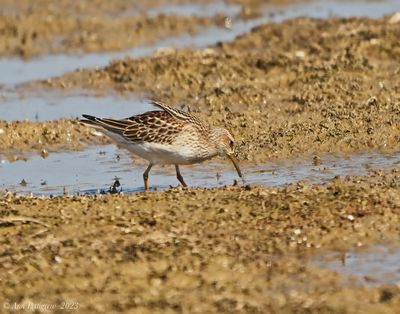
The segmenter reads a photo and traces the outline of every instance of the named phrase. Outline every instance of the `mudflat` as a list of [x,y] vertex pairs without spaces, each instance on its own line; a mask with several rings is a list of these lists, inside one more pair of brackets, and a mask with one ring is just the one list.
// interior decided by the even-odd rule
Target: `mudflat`
[[5,196],[1,202],[1,288],[3,300],[55,304],[65,301],[79,304],[79,312],[236,312],[262,313],[269,312],[289,313],[296,312],[395,313],[400,304],[400,290],[398,286],[384,286],[369,288],[355,282],[348,282],[336,273],[318,268],[309,261],[311,255],[352,247],[362,248],[384,239],[388,243],[396,243],[398,239],[400,200],[400,174],[398,170],[386,172],[375,172],[365,177],[338,178],[324,185],[293,184],[283,188],[231,187],[216,189],[174,189],[162,192],[139,193],[128,195],[78,196],[46,198]]
[[[268,24],[261,26],[229,43],[223,43],[211,48],[192,50],[163,49],[153,56],[135,59],[129,58],[112,61],[108,66],[98,69],[83,69],[52,79],[25,84],[23,88],[31,89],[46,88],[69,90],[85,88],[103,91],[109,89],[123,93],[145,93],[173,104],[188,104],[193,112],[210,123],[225,126],[233,132],[239,143],[238,152],[242,159],[253,161],[261,161],[273,158],[285,158],[295,155],[329,152],[351,152],[373,149],[392,151],[399,149],[400,120],[399,57],[398,25],[389,23],[388,18],[374,19],[361,18],[318,20],[301,18],[278,24]],[[15,140],[14,145],[29,148],[22,140]],[[53,145],[53,141],[44,139],[43,144],[49,146]],[[2,136],[12,136],[12,128]],[[43,127],[41,123],[34,123],[39,130]]]
[[[63,195],[48,197],[17,195],[2,185],[0,195],[0,306],[3,311],[13,313],[21,306],[51,306],[54,312],[105,313],[117,312],[126,313],[397,313],[400,306],[400,286],[395,284],[365,285],[373,280],[373,275],[355,279],[318,266],[314,260],[332,253],[345,264],[346,252],[386,245],[398,249],[400,218],[400,174],[398,164],[391,169],[371,170],[368,174],[335,178],[324,184],[298,182],[280,187],[265,187],[248,184],[209,188],[172,188],[162,191],[97,195]],[[279,24],[265,23],[229,42],[222,42],[206,48],[161,49],[149,57],[116,59],[104,67],[82,69],[44,80],[28,82],[12,88],[15,93],[46,91],[57,92],[87,90],[132,95],[144,94],[174,105],[187,104],[192,112],[211,124],[220,125],[231,130],[237,141],[237,154],[242,165],[316,154],[315,163],[325,162],[317,156],[330,153],[349,154],[368,151],[397,152],[400,146],[400,60],[399,25],[386,16],[376,19],[355,17],[318,20],[306,18],[292,19]],[[0,28],[6,36],[0,47],[0,55],[27,58],[47,55],[51,53],[102,52],[126,49],[185,32],[197,33],[210,26],[227,27],[224,15],[201,17],[139,14],[128,18],[123,13],[127,11],[126,1],[91,1],[79,4],[69,1],[36,1],[30,7],[24,2],[0,1],[9,12],[0,16]],[[17,159],[24,155],[79,150],[93,144],[110,144],[109,140],[70,118],[43,122],[23,121],[0,121],[0,149],[2,158]],[[240,1],[245,15],[260,6],[259,1]],[[161,6],[164,1],[149,1],[146,7],[130,7],[139,12]]]

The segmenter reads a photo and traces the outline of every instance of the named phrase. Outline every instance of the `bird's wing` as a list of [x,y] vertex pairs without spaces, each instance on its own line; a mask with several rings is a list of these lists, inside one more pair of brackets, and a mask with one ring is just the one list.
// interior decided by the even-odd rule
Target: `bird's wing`
[[162,109],[164,111],[151,111],[120,120],[104,118],[99,118],[88,115],[82,115],[86,120],[79,120],[84,124],[99,128],[99,127],[123,136],[127,139],[133,142],[144,142],[163,143],[171,144],[185,126],[190,125],[196,128],[200,132],[206,134],[208,127],[199,119],[195,116],[187,112],[173,108],[161,102],[153,100],[152,104]]
[[179,120],[185,121],[196,125],[201,129],[207,129],[207,127],[199,118],[188,112],[171,107],[160,101],[155,100],[151,100],[150,103],[160,108],[169,114],[173,117]]
[[165,111],[153,111],[128,118],[131,124],[125,129],[122,135],[129,140],[133,142],[148,142],[164,144],[171,144],[179,133],[181,132],[186,123],[178,120],[173,117]]

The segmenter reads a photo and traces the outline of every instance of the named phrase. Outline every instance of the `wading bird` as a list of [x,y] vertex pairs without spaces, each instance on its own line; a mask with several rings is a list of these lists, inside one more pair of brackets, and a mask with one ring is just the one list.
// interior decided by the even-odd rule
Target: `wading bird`
[[187,186],[180,172],[179,165],[186,165],[203,162],[216,156],[226,156],[230,158],[238,174],[242,179],[242,174],[238,163],[234,156],[234,138],[225,128],[208,126],[191,113],[173,108],[161,102],[154,101],[150,103],[163,110],[151,111],[120,120],[105,118],[100,118],[84,114],[81,122],[97,129],[134,154],[148,160],[149,164],[143,175],[145,191],[149,189],[148,179],[149,173],[153,165],[175,164],[177,180],[185,187]]

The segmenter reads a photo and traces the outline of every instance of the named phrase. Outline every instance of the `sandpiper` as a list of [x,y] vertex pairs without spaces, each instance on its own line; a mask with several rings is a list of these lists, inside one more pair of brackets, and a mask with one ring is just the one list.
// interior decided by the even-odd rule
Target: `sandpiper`
[[187,186],[180,172],[179,165],[187,165],[202,162],[217,156],[226,156],[230,158],[238,174],[242,179],[242,174],[238,163],[234,156],[234,139],[230,132],[220,127],[212,127],[202,122],[199,118],[188,112],[176,109],[158,101],[152,101],[150,103],[163,110],[145,112],[145,113],[119,120],[106,118],[101,118],[84,114],[81,122],[97,129],[134,154],[148,160],[149,164],[143,175],[145,191],[149,189],[148,176],[153,165],[162,164],[171,164],[175,165],[177,179],[185,187]]

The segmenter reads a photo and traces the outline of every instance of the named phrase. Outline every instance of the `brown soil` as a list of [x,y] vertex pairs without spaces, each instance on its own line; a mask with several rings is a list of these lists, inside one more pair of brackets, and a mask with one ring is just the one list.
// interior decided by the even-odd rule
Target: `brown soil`
[[[193,1],[183,0],[160,0],[138,1],[115,0],[111,1],[104,0],[82,1],[58,0],[17,1],[7,0],[0,0],[0,6],[2,10],[0,17],[0,56],[18,56],[26,58],[52,53],[102,52],[127,49],[135,46],[150,44],[157,40],[167,37],[188,33],[194,34],[207,26],[215,25],[224,26],[224,19],[223,12],[217,12],[214,17],[185,16],[161,14],[152,18],[146,15],[146,10],[166,5],[177,4],[210,3],[210,0],[197,0]],[[227,2],[242,5],[242,17],[249,18],[257,15],[261,5],[267,3],[280,4],[284,5],[293,2],[299,2],[299,0],[233,0]]]
[[21,153],[33,152],[40,153],[44,150],[48,151],[71,150],[81,149],[88,144],[93,144],[110,143],[104,136],[98,136],[93,130],[80,126],[78,122],[65,120],[56,121],[36,123],[26,121],[20,122],[8,122],[0,121],[0,130],[2,130],[0,136],[0,150],[2,153],[2,157],[6,157],[11,159],[15,158],[19,158]]
[[150,92],[156,97],[172,103],[187,103],[203,118],[214,124],[224,125],[232,130],[238,140],[241,157],[251,161],[317,152],[350,152],[369,149],[395,150],[400,148],[400,77],[399,72],[400,50],[398,25],[390,25],[386,19],[332,19],[325,21],[297,19],[281,24],[270,24],[260,27],[230,43],[220,45],[211,49],[197,50],[164,51],[155,56],[138,59],[115,60],[105,68],[97,70],[87,69],[67,74],[62,77],[39,83],[49,87],[70,89],[83,87],[104,90],[111,88],[124,93],[135,92]]
[[[4,15],[33,12],[45,12],[63,14],[74,14],[87,16],[97,14],[105,16],[117,16],[129,12],[143,12],[149,9],[166,5],[177,4],[210,3],[213,1],[207,0],[148,0],[144,1],[126,0],[115,0],[111,1],[103,0],[78,1],[60,0],[36,0],[32,2],[9,0],[0,0]],[[238,4],[246,7],[254,7],[269,3],[280,5],[284,5],[295,2],[306,2],[311,0],[229,0],[224,2]]]
[[[140,45],[150,44],[157,40],[167,37],[188,33],[194,34],[206,26],[215,25],[223,25],[223,16],[208,17],[168,15],[162,14],[152,17],[140,12],[133,4],[129,4],[122,1],[98,1],[85,3],[73,1],[57,1],[42,1],[29,5],[24,1],[14,6],[6,2],[5,7],[11,12],[15,11],[19,14],[11,13],[0,16],[0,34],[2,39],[0,43],[0,56],[20,56],[26,58],[51,53],[99,52],[121,50]],[[43,2],[49,2],[46,7]]]
[[[174,4],[185,3],[185,0],[149,0],[145,1],[125,0],[115,0],[111,1],[103,0],[78,1],[60,0],[36,0],[31,2],[10,0],[0,0],[1,5],[4,11],[4,15],[8,15],[33,12],[43,12],[72,15],[87,16],[99,14],[105,16],[116,16],[131,12],[132,13],[145,11],[145,10],[159,6],[174,3]],[[200,0],[198,1],[189,1],[192,2],[208,2]]]
[[[74,313],[104,313],[118,312],[147,313],[185,312],[197,313],[397,313],[400,306],[400,286],[363,287],[355,283],[344,284],[343,276],[317,268],[308,262],[310,257],[330,251],[372,246],[377,243],[399,243],[400,209],[400,171],[395,169],[386,172],[376,171],[364,177],[337,178],[324,185],[310,185],[302,182],[281,188],[241,187],[237,186],[214,189],[182,189],[127,195],[68,196],[47,198],[17,196],[0,192],[0,312],[16,312],[12,305],[42,304],[61,306],[67,302]],[[387,24],[387,19],[331,19],[324,21],[298,19],[278,25],[267,24],[232,42],[201,50],[165,50],[150,58],[117,60],[101,70],[84,69],[54,79],[23,85],[21,89],[44,88],[116,90],[122,93],[148,93],[173,104],[188,103],[193,111],[210,123],[223,125],[231,129],[237,138],[239,156],[251,162],[303,154],[329,152],[351,152],[369,149],[398,150],[400,146],[400,59],[399,26]],[[21,9],[20,18],[0,16],[0,24],[7,20],[17,35],[5,35],[1,55],[29,55],[57,51],[106,50],[105,41],[117,49],[126,25],[151,20],[142,16],[128,21],[119,15],[123,1],[80,2],[92,8],[95,16],[104,15],[93,22],[84,14],[79,23],[62,14],[61,8],[78,2],[61,0],[52,12],[43,12],[57,19],[47,31],[45,16],[35,9]],[[62,120],[50,122],[0,122],[0,152],[10,156],[30,151],[78,149],[90,143],[106,143],[106,139],[73,121]],[[70,41],[72,49],[53,40],[58,36],[75,36],[80,23],[103,39],[91,45],[87,40]],[[182,29],[179,25],[188,22],[183,18],[163,16],[145,25],[165,21],[154,39]],[[39,32],[21,46],[22,34],[32,37],[31,26]],[[117,16],[112,21],[104,17],[106,11]],[[108,3],[115,3],[115,10],[108,11]],[[22,54],[24,44],[30,47]],[[66,313],[59,308],[53,312]]]
[[106,312],[162,313],[169,312],[225,313],[230,312],[267,313],[395,313],[400,305],[400,288],[392,286],[367,289],[356,284],[344,285],[340,276],[330,271],[318,269],[307,263],[307,256],[333,249],[366,246],[377,241],[398,241],[400,221],[400,171],[395,170],[386,173],[377,171],[366,177],[338,178],[325,185],[310,186],[301,183],[283,188],[229,187],[218,189],[173,189],[168,191],[122,195],[58,197],[50,199],[5,196],[0,204],[1,215],[0,290],[6,302],[59,304],[65,301],[78,303],[82,313]]

